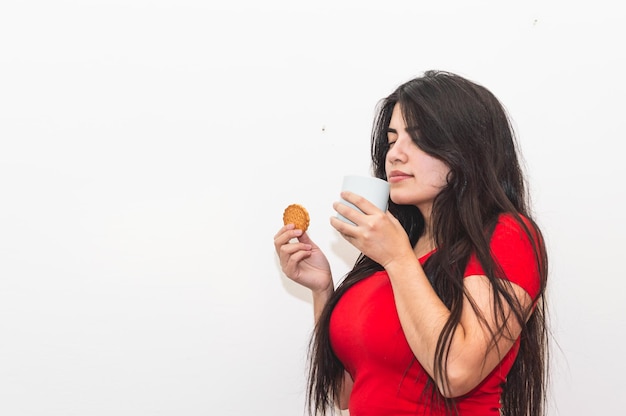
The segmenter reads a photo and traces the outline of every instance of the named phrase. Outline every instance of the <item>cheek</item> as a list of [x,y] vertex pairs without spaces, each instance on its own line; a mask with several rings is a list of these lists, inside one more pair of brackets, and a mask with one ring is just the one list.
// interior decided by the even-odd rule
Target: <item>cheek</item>
[[388,175],[389,173],[392,169],[392,165],[388,159],[386,157],[385,162],[385,175],[388,179]]
[[447,183],[447,177],[450,170],[442,161],[430,159],[430,163],[424,165],[427,173],[430,179],[431,185],[439,188],[445,186]]
[[447,180],[450,170],[446,165],[442,164],[441,163],[437,171],[439,174],[439,183],[442,187],[448,184],[448,180]]

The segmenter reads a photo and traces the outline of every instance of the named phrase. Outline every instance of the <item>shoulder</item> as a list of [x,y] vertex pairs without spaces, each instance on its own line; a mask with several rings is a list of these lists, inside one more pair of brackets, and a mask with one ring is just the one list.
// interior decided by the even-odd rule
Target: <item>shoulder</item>
[[[490,247],[493,259],[499,269],[497,272],[499,277],[506,279],[520,286],[534,299],[540,291],[540,275],[537,230],[529,219],[523,216],[516,218],[513,214],[501,214],[491,236]],[[471,256],[465,275],[479,274],[484,273],[481,266],[475,256]]]
[[532,222],[527,218],[523,216],[516,217],[509,213],[505,213],[500,215],[492,233],[490,242],[492,250],[502,245],[501,249],[521,249],[520,245],[526,248],[534,251],[533,248],[538,239],[537,231]]
[[[532,222],[526,217],[522,215],[518,215],[519,218],[510,213],[502,213],[498,218],[494,231],[494,237],[498,234],[521,236],[528,238],[528,231],[532,235],[536,232],[535,228]],[[536,236],[532,237],[536,239]]]

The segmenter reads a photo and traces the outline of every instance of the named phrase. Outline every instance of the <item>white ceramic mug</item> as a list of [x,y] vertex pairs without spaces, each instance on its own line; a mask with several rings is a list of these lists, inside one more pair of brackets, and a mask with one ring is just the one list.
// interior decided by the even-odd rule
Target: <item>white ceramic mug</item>
[[[363,197],[383,211],[387,210],[389,195],[389,184],[388,182],[378,178],[370,176],[353,175],[344,176],[341,191],[349,191]],[[337,218],[349,224],[355,224],[338,213],[337,213]],[[358,208],[352,204],[342,199],[339,202],[358,210]]]

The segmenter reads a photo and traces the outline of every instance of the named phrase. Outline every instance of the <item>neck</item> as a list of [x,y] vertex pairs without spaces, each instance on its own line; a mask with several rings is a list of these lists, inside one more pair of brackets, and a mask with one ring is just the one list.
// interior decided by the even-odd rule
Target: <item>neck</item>
[[421,257],[435,249],[435,243],[430,233],[426,233],[420,238],[414,248],[414,252],[417,258]]
[[436,247],[434,239],[432,235],[432,231],[430,218],[431,206],[426,207],[419,207],[420,211],[421,211],[425,222],[424,227],[424,233],[419,239],[414,249],[415,255],[419,258],[426,254],[430,252]]

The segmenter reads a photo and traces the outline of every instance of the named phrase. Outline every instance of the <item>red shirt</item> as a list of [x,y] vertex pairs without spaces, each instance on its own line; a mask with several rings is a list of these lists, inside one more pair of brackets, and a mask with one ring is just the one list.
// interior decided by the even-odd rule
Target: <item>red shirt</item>
[[[423,394],[428,379],[427,375],[413,354],[404,335],[396,309],[393,292],[387,273],[381,270],[354,285],[340,299],[331,316],[330,327],[331,344],[335,353],[355,381],[348,406],[351,416],[444,415],[443,409],[430,411],[430,391]],[[491,240],[491,246],[494,256],[509,280],[525,289],[533,299],[538,294],[540,281],[533,249],[521,227],[510,216],[501,216]],[[519,344],[519,339],[500,363],[474,390],[456,401],[460,416],[478,415],[483,416],[499,416],[501,387],[517,355]],[[463,276],[480,275],[484,273],[476,258],[472,256]],[[421,265],[433,253],[420,258]]]

